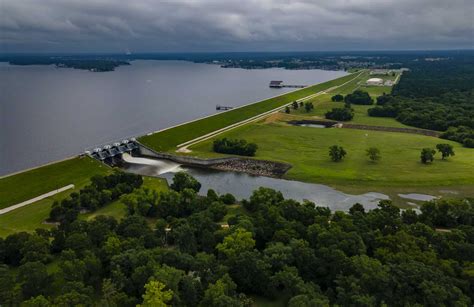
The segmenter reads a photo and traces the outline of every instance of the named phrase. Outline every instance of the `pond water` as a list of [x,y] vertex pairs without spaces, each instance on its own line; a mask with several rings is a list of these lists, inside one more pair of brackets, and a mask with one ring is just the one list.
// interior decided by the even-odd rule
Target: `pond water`
[[305,127],[318,128],[326,128],[326,126],[325,125],[317,124],[298,124],[297,126]]
[[295,90],[286,88],[273,89],[268,86],[270,80],[281,80],[293,84],[315,84],[346,75],[343,71],[264,69],[247,70],[222,68],[216,65],[177,61],[133,61],[131,65],[118,67],[116,71],[100,73],[43,65],[19,66],[0,63],[0,176],[6,174],[78,154],[91,147],[154,131],[204,116],[216,113],[216,104],[235,107]]
[[220,171],[198,168],[193,168],[185,167],[170,161],[141,158],[137,158],[128,156],[124,159],[126,163],[124,167],[125,170],[133,173],[164,178],[171,183],[175,172],[183,170],[197,179],[202,185],[200,194],[205,195],[208,189],[214,189],[218,194],[231,193],[238,199],[245,199],[249,198],[253,191],[261,187],[266,187],[281,191],[284,197],[299,201],[308,200],[314,202],[319,206],[328,207],[333,211],[337,210],[346,211],[355,203],[360,203],[367,209],[371,209],[375,208],[380,200],[389,199],[387,195],[374,192],[357,195],[347,194],[322,184],[312,184],[282,179],[259,176],[254,176],[244,173]]

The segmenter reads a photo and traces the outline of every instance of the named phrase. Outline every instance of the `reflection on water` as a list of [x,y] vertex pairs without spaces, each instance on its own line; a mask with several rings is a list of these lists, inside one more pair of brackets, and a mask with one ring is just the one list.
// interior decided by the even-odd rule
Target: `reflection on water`
[[266,187],[281,191],[285,198],[290,198],[299,201],[308,200],[313,202],[320,206],[328,207],[332,210],[338,210],[347,211],[353,204],[358,203],[362,204],[367,209],[371,209],[375,208],[380,200],[390,198],[386,195],[373,192],[360,195],[353,195],[344,193],[325,185],[317,184],[312,184],[295,181],[259,176],[254,176],[243,173],[218,171],[198,168],[181,167],[177,164],[169,161],[127,157],[126,165],[124,167],[127,171],[139,174],[164,178],[171,184],[174,173],[180,170],[184,170],[197,179],[202,185],[200,193],[205,195],[208,189],[214,189],[218,194],[231,193],[238,199],[249,198],[253,191],[261,187]]

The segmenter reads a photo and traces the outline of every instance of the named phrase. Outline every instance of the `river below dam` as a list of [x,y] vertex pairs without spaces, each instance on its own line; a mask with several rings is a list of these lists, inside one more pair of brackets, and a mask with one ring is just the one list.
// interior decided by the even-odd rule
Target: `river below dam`
[[121,66],[111,72],[95,72],[41,65],[19,66],[0,63],[0,176],[75,155],[95,146],[133,136],[141,135],[204,116],[216,113],[216,105],[236,107],[295,90],[287,88],[274,89],[268,87],[270,80],[282,80],[286,83],[308,85],[322,82],[346,75],[344,71],[265,69],[252,69],[222,68],[217,65],[177,61],[138,60],[127,66]]
[[357,195],[347,194],[322,184],[314,184],[277,178],[273,178],[261,176],[255,176],[244,173],[224,171],[218,171],[209,169],[189,167],[183,166],[171,161],[134,157],[125,154],[124,159],[125,163],[124,168],[126,171],[142,175],[165,178],[170,184],[175,173],[179,171],[185,171],[199,181],[202,186],[199,194],[206,195],[208,189],[214,189],[218,194],[231,193],[238,199],[245,199],[249,198],[253,191],[261,187],[271,188],[282,192],[283,197],[296,200],[300,202],[306,200],[314,202],[317,206],[327,207],[334,211],[338,210],[343,211],[347,211],[353,204],[358,203],[362,204],[366,209],[371,209],[375,208],[380,200],[389,199],[387,195],[374,192]]

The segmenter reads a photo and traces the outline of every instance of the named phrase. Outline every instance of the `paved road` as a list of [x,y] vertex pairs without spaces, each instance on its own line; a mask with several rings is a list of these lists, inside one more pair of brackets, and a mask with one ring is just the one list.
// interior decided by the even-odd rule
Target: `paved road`
[[46,198],[50,197],[67,190],[72,189],[76,186],[72,184],[66,186],[59,189],[55,190],[49,192],[36,197],[20,203],[15,205],[10,206],[6,208],[0,210],[0,215],[2,215],[13,210],[20,208],[24,206],[28,205]]

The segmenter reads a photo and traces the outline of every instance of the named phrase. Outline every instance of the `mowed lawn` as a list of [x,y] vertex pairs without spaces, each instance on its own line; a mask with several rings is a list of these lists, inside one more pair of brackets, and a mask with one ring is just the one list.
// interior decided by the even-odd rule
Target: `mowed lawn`
[[[44,222],[48,218],[52,204],[56,201],[60,201],[68,197],[74,190],[69,190],[29,205],[12,211],[2,215],[0,215],[0,237],[5,237],[13,233],[23,231],[28,232],[32,232],[39,228],[51,228],[55,226]],[[125,216],[126,212],[124,204],[118,200],[92,213],[81,214],[80,217],[84,219],[90,220],[100,215],[106,215],[111,216],[119,220]],[[159,191],[164,191],[168,189],[168,185],[165,179],[150,177],[144,177],[144,182],[143,187]]]
[[[374,107],[374,105],[353,105],[351,106],[354,110],[354,117],[351,121],[347,121],[346,123],[361,124],[366,125],[391,127],[410,128],[410,126],[405,125],[399,122],[393,118],[379,117],[374,117],[368,116],[367,111],[370,108]],[[325,119],[325,113],[329,111],[334,108],[340,108],[344,107],[344,102],[334,102],[330,100],[332,95],[326,94],[320,96],[313,100],[314,109],[307,113],[304,108],[300,108],[296,110],[291,109],[290,114],[300,116],[308,117],[312,117],[315,119]]]
[[163,151],[174,150],[176,146],[185,142],[244,120],[282,106],[298,99],[306,97],[324,90],[344,83],[349,81],[360,73],[355,73],[339,78],[285,94],[280,96],[271,98],[249,105],[195,121],[150,135],[140,137],[139,141],[157,151]]
[[76,189],[85,185],[89,182],[89,178],[97,174],[104,174],[110,171],[111,169],[99,162],[89,157],[77,157],[71,159],[41,167],[14,175],[6,177],[0,179],[0,209],[19,203],[70,184],[74,184]]
[[[296,110],[291,109],[291,114],[308,117],[313,117],[323,119],[325,118],[325,113],[334,108],[339,108],[344,107],[344,102],[334,102],[330,99],[333,95],[338,94],[346,95],[358,89],[368,92],[374,100],[374,105],[350,105],[354,110],[354,118],[346,123],[362,124],[366,125],[407,128],[408,126],[398,122],[395,118],[373,117],[368,116],[367,110],[375,106],[376,98],[384,93],[389,94],[392,88],[384,86],[365,86],[365,81],[374,76],[370,76],[368,72],[365,72],[356,79],[339,88],[322,95],[318,96],[311,100],[315,108],[308,113],[303,107]],[[395,77],[389,76],[384,76],[385,79],[392,79]]]
[[[268,124],[258,123],[245,126],[219,136],[243,139],[258,144],[259,148],[255,158],[287,162],[294,165],[284,177],[290,179],[318,183],[341,185],[368,186],[438,186],[467,185],[474,184],[474,150],[463,147],[457,143],[432,137],[403,133],[383,132],[353,129],[339,129],[335,128],[323,129],[291,126],[274,123]],[[422,148],[427,147],[435,148],[437,143],[448,143],[453,145],[457,156],[442,161],[438,152],[435,162],[429,165],[425,165],[420,162],[420,152]],[[328,154],[328,148],[332,145],[342,145],[348,153],[344,161],[336,163],[331,161]],[[191,147],[192,155],[203,156],[218,156],[211,151],[212,139]],[[381,152],[382,160],[376,163],[370,162],[366,156],[366,149],[373,146],[378,147]]]
[[0,216],[0,237],[5,237],[13,233],[25,231],[26,232],[32,232],[39,228],[43,228],[48,229],[54,227],[52,224],[45,224],[44,222],[48,216],[52,205],[56,200],[59,201],[69,195],[72,190],[60,193],[56,195],[6,213]]

